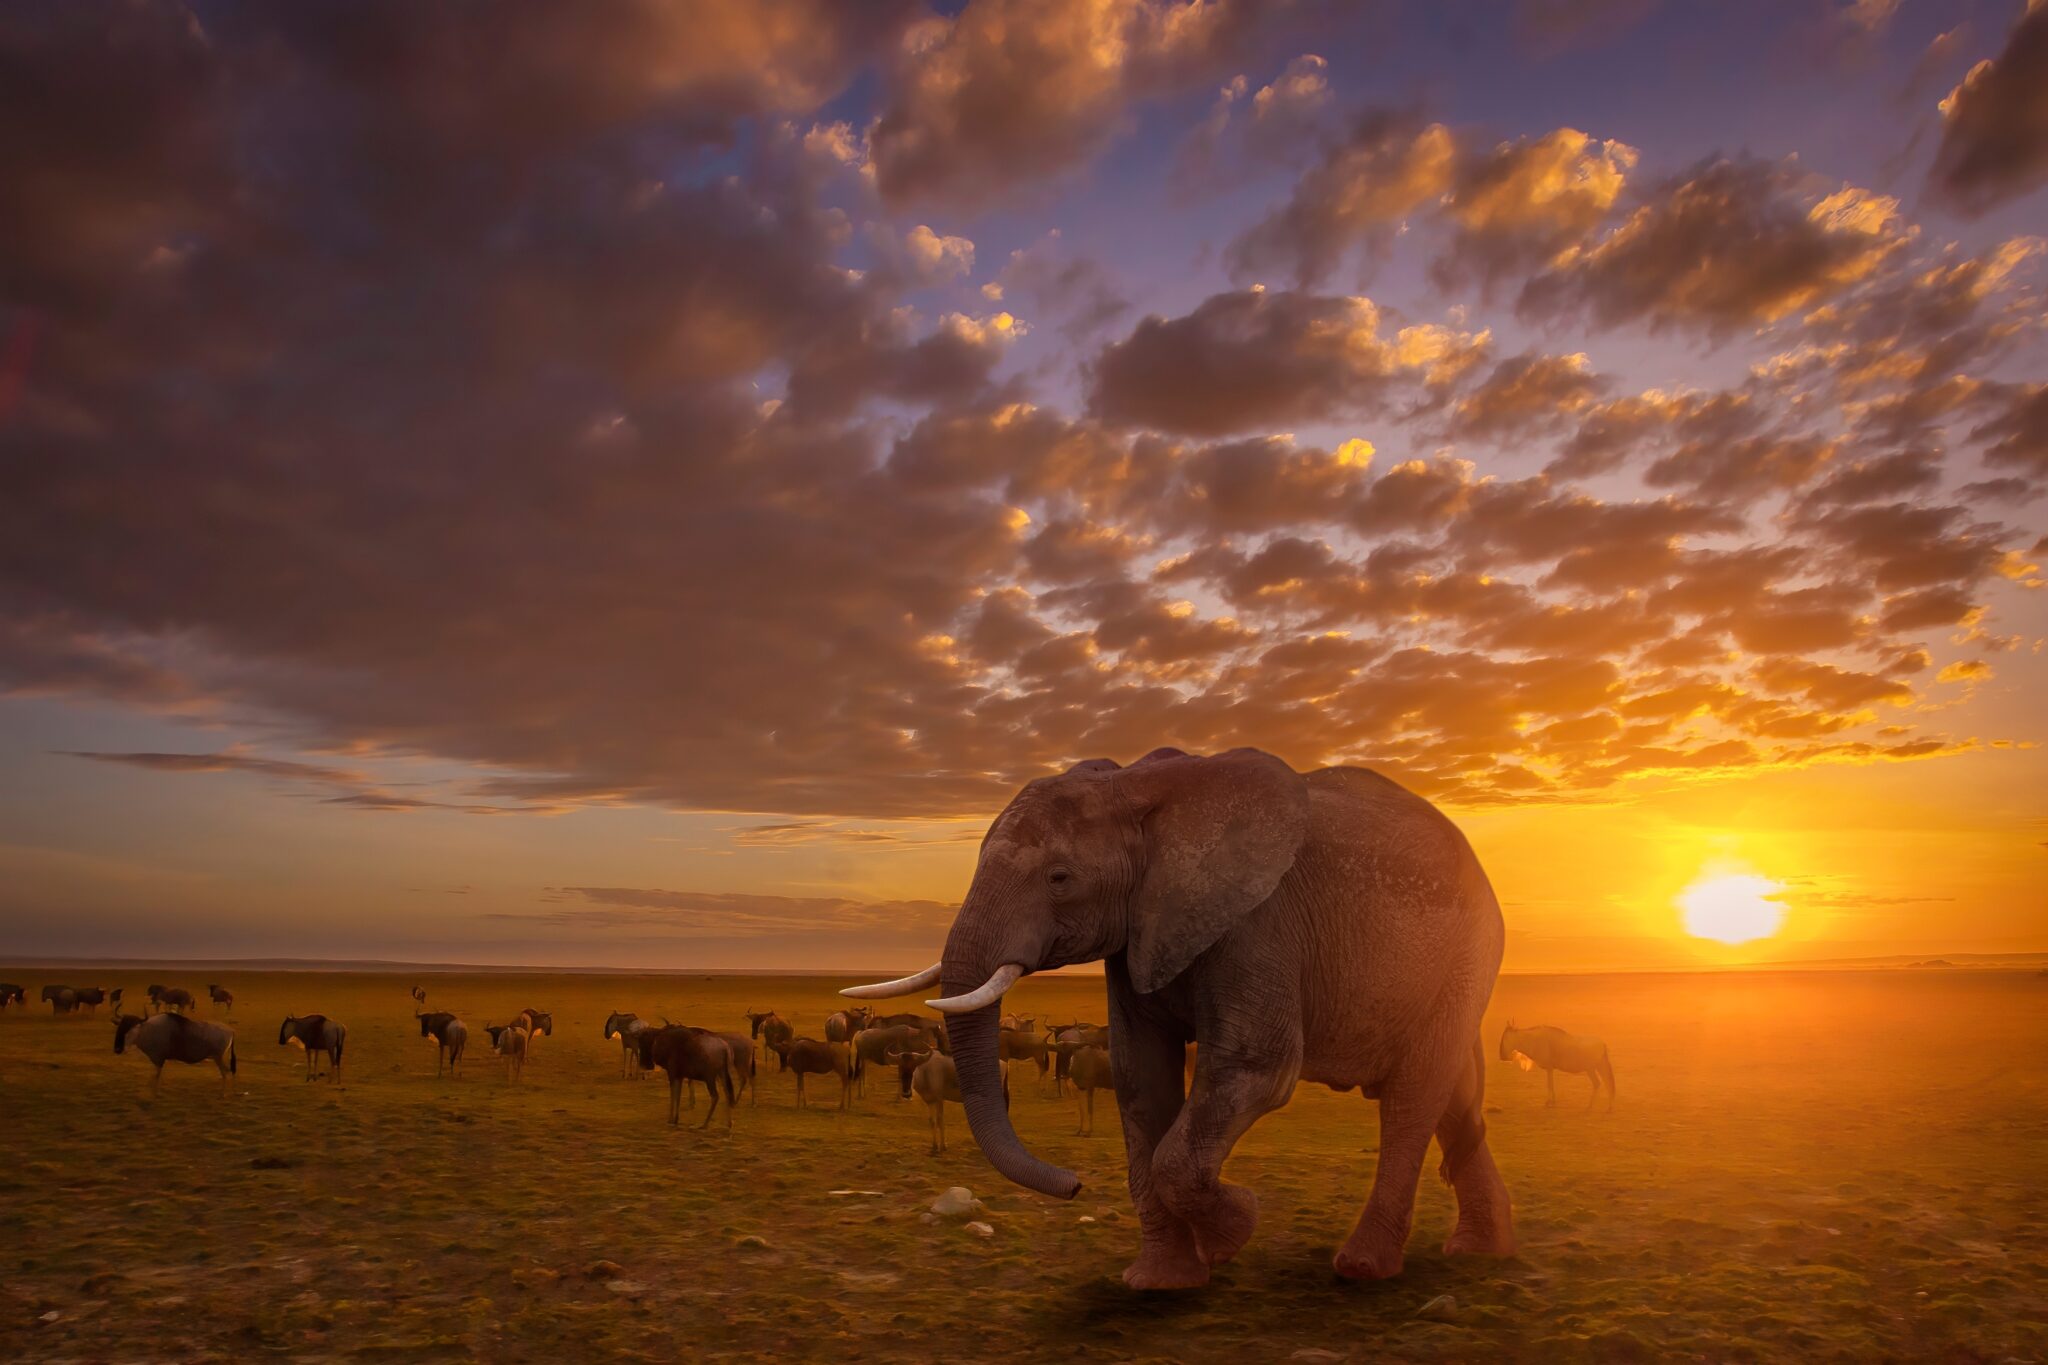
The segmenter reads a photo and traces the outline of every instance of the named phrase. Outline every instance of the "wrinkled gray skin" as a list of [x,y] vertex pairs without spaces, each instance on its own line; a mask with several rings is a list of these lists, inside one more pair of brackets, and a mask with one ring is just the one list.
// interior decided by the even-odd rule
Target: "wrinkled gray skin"
[[[1514,1246],[1509,1196],[1484,1141],[1480,1019],[1498,973],[1504,934],[1499,906],[1465,838],[1434,806],[1366,769],[1331,768],[1300,775],[1269,754],[1243,748],[1208,758],[1160,749],[1126,769],[1100,759],[1026,786],[991,826],[940,964],[944,995],[972,993],[1006,963],[1036,971],[1099,959],[1105,961],[1117,1092],[1143,1243],[1124,1280],[1140,1290],[1199,1286],[1248,1241],[1257,1220],[1256,1195],[1219,1177],[1225,1158],[1254,1120],[1287,1102],[1298,1080],[1358,1090],[1380,1102],[1381,1147],[1370,1199],[1333,1263],[1343,1276],[1378,1279],[1400,1272],[1420,1172],[1432,1137],[1440,1141],[1460,1213],[1445,1250],[1508,1254]],[[1079,1180],[1027,1152],[1006,1117],[998,1056],[999,1002],[949,1019],[969,1126],[990,1162],[1010,1180],[1048,1194],[1071,1198]],[[1192,1091],[1183,1093],[1184,1044],[1198,1042]]]

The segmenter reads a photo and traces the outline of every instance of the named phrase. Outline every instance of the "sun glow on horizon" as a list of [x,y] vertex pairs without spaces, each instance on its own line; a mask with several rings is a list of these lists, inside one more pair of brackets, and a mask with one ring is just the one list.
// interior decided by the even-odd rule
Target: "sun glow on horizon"
[[1784,890],[1782,885],[1755,873],[1703,874],[1676,897],[1688,934],[1728,944],[1740,944],[1774,935],[1782,925],[1786,908],[1774,898]]

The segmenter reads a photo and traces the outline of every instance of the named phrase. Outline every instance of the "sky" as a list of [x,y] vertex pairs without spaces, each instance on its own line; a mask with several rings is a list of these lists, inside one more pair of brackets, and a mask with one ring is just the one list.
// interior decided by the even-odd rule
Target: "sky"
[[[1701,6],[1622,0],[1360,4],[1161,0],[599,0],[203,2],[79,0],[0,13],[0,834],[0,956],[320,957],[668,968],[894,969],[935,958],[987,824],[1022,783],[1088,758],[1258,745],[1298,767],[1369,765],[1440,804],[1471,837],[1507,913],[1507,970],[1651,969],[1850,956],[2048,951],[2044,560],[2048,558],[2048,4],[1817,0]],[[1687,929],[1699,889],[1763,901],[1776,931],[1733,945]]]

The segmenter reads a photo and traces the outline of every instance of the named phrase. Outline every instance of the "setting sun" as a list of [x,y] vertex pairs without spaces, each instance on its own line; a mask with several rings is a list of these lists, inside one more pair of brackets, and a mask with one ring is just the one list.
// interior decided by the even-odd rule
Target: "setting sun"
[[1780,929],[1785,907],[1772,898],[1784,890],[1780,884],[1755,874],[1705,876],[1684,890],[1677,898],[1688,934],[1734,945],[1770,936]]

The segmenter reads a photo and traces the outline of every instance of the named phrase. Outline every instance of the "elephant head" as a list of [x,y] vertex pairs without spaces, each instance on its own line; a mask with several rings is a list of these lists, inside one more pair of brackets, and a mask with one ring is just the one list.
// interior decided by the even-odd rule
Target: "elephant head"
[[871,999],[941,985],[944,996],[926,1003],[946,1014],[965,1108],[972,1132],[991,1164],[1008,1179],[1043,1193],[1070,1199],[1080,1188],[1074,1173],[1044,1163],[1024,1148],[1007,1118],[998,1058],[999,1003],[1011,984],[1030,972],[1121,955],[1133,989],[1150,994],[1171,982],[1277,888],[1307,835],[1308,797],[1304,779],[1275,757],[1248,748],[1204,758],[1162,748],[1126,768],[1098,759],[1026,786],[988,829],[974,876],[938,964],[903,980],[842,992]]

